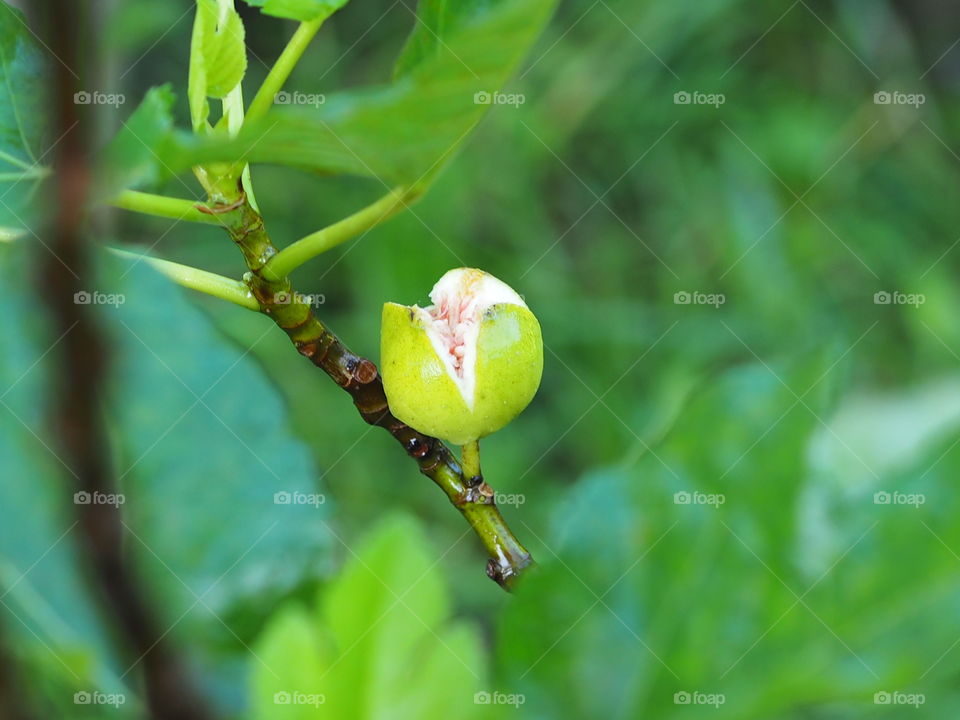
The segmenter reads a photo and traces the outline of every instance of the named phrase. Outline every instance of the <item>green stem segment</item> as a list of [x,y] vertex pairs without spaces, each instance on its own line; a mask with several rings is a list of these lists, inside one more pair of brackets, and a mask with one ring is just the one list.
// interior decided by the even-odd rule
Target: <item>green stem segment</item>
[[180,285],[233,303],[251,310],[259,311],[261,306],[245,283],[193,267],[116,248],[107,248],[111,253],[124,258],[145,262]]
[[218,225],[222,223],[216,215],[200,210],[203,206],[193,201],[130,190],[124,190],[111,201],[112,205],[119,208],[150,215],[181,220]]
[[479,440],[475,440],[462,446],[461,451],[461,462],[464,476],[469,480],[479,479],[476,481],[482,480],[482,476],[480,464]]
[[508,590],[528,567],[534,565],[531,556],[508,527],[494,502],[494,491],[481,479],[463,471],[451,451],[440,440],[417,432],[390,413],[376,364],[352,352],[317,318],[306,298],[292,291],[289,278],[266,270],[279,256],[266,231],[261,216],[246,202],[238,186],[236,193],[238,208],[221,215],[231,236],[243,254],[250,271],[247,276],[249,287],[265,313],[285,332],[301,354],[326,373],[352,397],[355,406],[365,422],[384,428],[397,440],[423,473],[434,481],[469,522],[488,552],[487,575]]
[[372,204],[349,216],[329,226],[304,237],[283,249],[269,261],[264,269],[264,276],[274,281],[278,281],[287,276],[295,269],[314,257],[368,230],[404,209],[418,198],[422,191],[407,187],[396,187]]
[[275,63],[252,101],[246,113],[246,122],[257,120],[264,116],[273,104],[275,96],[281,89],[323,22],[321,19],[301,23]]

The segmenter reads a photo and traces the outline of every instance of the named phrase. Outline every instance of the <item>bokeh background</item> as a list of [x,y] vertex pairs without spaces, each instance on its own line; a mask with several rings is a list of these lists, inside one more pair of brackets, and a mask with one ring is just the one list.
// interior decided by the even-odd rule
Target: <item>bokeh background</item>
[[[129,524],[143,530],[129,547],[203,690],[225,716],[260,718],[513,717],[546,718],[945,718],[958,711],[960,566],[959,325],[960,145],[957,141],[960,21],[948,2],[861,0],[762,3],[582,0],[564,3],[505,92],[522,94],[522,104],[495,106],[415,208],[296,271],[298,288],[326,298],[319,315],[357,352],[376,359],[383,302],[424,303],[433,282],[451,266],[480,266],[517,288],[541,320],[546,370],[538,397],[511,426],[482,443],[484,474],[510,501],[503,513],[541,565],[512,597],[484,577],[482,552],[459,515],[382,432],[370,432],[337,386],[300,357],[267,318],[172,287],[146,269],[106,264],[104,272],[128,299],[107,321],[116,354],[109,414]],[[5,285],[3,504],[3,624],[31,701],[52,717],[138,717],[136,672],[110,648],[110,619],[97,613],[71,551],[70,502],[55,486],[61,470],[43,443],[44,363],[32,364],[50,342],[9,281]],[[126,94],[126,105],[102,114],[106,139],[151,85],[173,82],[183,125],[192,2],[129,0],[103,5],[104,86]],[[286,87],[310,94],[385,80],[414,19],[408,2],[350,3],[327,23]],[[363,206],[384,191],[378,182],[256,166],[256,196],[275,242],[286,244]],[[117,213],[105,220],[106,239],[238,278],[242,258],[217,229]],[[293,25],[242,7],[249,49],[248,94],[287,41]],[[323,494],[319,506],[277,507],[269,498],[283,490]],[[73,694],[99,691],[126,697],[121,707],[85,707]],[[186,175],[160,191],[199,198],[200,188]],[[283,692],[323,695],[324,703],[277,704]],[[18,268],[20,250],[3,247],[4,267]]]

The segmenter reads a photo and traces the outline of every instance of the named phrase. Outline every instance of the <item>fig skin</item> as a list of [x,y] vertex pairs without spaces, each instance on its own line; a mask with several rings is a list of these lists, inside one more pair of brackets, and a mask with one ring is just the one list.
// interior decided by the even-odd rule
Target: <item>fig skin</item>
[[522,305],[499,303],[487,307],[483,312],[477,337],[476,378],[472,407],[467,402],[427,334],[423,312],[416,308],[387,302],[383,307],[381,341],[381,373],[390,410],[397,418],[422,433],[440,438],[457,445],[464,445],[495,432],[510,422],[529,404],[539,387],[543,366],[543,349],[540,325],[531,311]]

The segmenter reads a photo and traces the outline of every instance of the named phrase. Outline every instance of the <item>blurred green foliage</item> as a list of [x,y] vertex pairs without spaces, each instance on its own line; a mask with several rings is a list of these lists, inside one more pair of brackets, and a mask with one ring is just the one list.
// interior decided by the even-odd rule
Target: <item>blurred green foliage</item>
[[[310,580],[262,626],[266,606],[225,615],[238,640],[210,617],[188,647],[216,650],[222,706],[237,712],[279,685],[245,643],[296,684],[323,666],[332,616],[316,609],[316,593],[352,608],[351,635],[332,644],[339,653],[388,599],[350,549],[375,568],[391,556],[360,541],[393,507],[419,517],[427,539],[405,529],[398,544],[417,537],[415,567],[432,566],[429,606],[450,590],[450,611],[423,614],[482,626],[485,651],[465,639],[461,657],[483,665],[489,691],[524,695],[523,707],[493,706],[478,712],[537,718],[731,717],[758,718],[951,717],[956,711],[960,532],[957,528],[960,327],[957,323],[960,207],[948,196],[958,185],[957,98],[960,57],[949,9],[932,1],[853,0],[755,6],[733,0],[686,2],[566,2],[505,92],[524,94],[523,104],[495,106],[423,200],[410,211],[297,271],[298,289],[325,296],[319,315],[357,352],[376,358],[382,302],[422,303],[434,281],[451,266],[481,266],[519,290],[541,321],[547,350],[543,386],[530,408],[512,426],[483,442],[484,473],[498,492],[522,494],[523,504],[503,511],[542,566],[514,597],[506,597],[482,575],[482,556],[459,517],[386,437],[361,423],[343,393],[300,357],[266,318],[204,298],[189,298],[207,317],[186,308],[185,295],[143,274],[138,283],[165,298],[146,316],[144,340],[158,351],[181,331],[223,348],[210,326],[231,340],[244,368],[254,358],[272,384],[255,394],[272,408],[265,415],[233,406],[228,422],[288,423],[319,466],[313,490],[335,500],[336,564],[345,569],[325,584]],[[328,22],[286,87],[312,94],[388,81],[413,21],[409,7],[382,2],[348,4]],[[191,3],[161,12],[147,0],[127,0],[110,18],[114,83],[131,105],[100,114],[116,128],[151,84],[175,83],[179,125],[188,125],[185,86]],[[255,166],[257,198],[273,238],[282,246],[354,210],[383,193],[380,182]],[[237,252],[217,229],[118,215],[109,236],[236,278],[244,268]],[[274,482],[227,436],[185,445],[173,460],[180,472],[228,475],[234,462],[260,482]],[[293,26],[242,7],[249,50],[248,97]],[[375,654],[363,643],[348,685],[380,709]],[[162,428],[177,412],[128,390],[120,407]],[[4,347],[13,380],[37,358],[43,344]],[[30,438],[5,432],[4,470],[22,445],[57,470]],[[215,376],[216,353],[197,350],[177,370]],[[222,512],[182,505],[170,522],[220,523]],[[446,705],[454,717],[478,711],[468,682]],[[37,544],[15,567],[23,572],[51,532],[31,526],[15,534]],[[923,105],[876,104],[875,92],[923,93]],[[720,106],[674,103],[677,92],[724,94]],[[10,304],[9,336],[39,341],[36,325],[18,322]],[[147,381],[153,394],[180,392],[179,382],[159,371]],[[165,182],[170,195],[199,197],[196,183],[186,177]],[[920,708],[892,704],[876,693],[923,693]],[[676,303],[675,293],[722,294],[723,304]],[[41,380],[30,373],[9,397],[39,397]],[[877,292],[924,296],[921,305],[874,302]],[[427,634],[408,670],[442,653]],[[32,665],[62,675],[46,649],[36,646]],[[204,525],[211,536],[241,554],[240,542]],[[25,495],[34,486],[11,482],[3,491]],[[220,428],[208,418],[188,439]],[[171,581],[145,559],[150,577]],[[301,532],[318,531],[310,513]]]
[[316,613],[297,605],[281,609],[271,621],[254,652],[260,661],[254,670],[252,717],[278,720],[315,717],[386,718],[422,720],[446,718],[455,707],[457,717],[472,718],[480,708],[468,701],[485,686],[484,656],[478,632],[466,623],[451,623],[446,581],[434,558],[430,541],[418,523],[400,515],[379,520],[376,530],[359,539],[349,561],[326,590]]
[[12,228],[22,228],[31,219],[31,203],[45,174],[44,169],[39,163],[49,139],[44,137],[44,123],[38,119],[44,112],[43,57],[17,12],[0,2],[0,202],[0,237],[6,237]]
[[99,287],[78,300],[96,306],[113,348],[109,397],[103,398],[120,498],[74,496],[50,434],[46,411],[58,391],[48,347],[58,338],[46,337],[31,299],[30,279],[36,272],[24,244],[0,246],[4,281],[10,294],[0,311],[9,339],[0,358],[0,382],[3,386],[0,444],[5,482],[0,485],[0,564],[6,625],[32,672],[52,675],[53,691],[45,692],[49,716],[68,717],[88,709],[73,707],[73,692],[127,693],[128,709],[136,706],[138,689],[129,682],[139,658],[119,659],[111,653],[112,619],[97,612],[97,593],[86,584],[76,547],[81,536],[72,512],[75,502],[117,504],[129,535],[129,550],[172,638],[189,649],[190,662],[207,678],[212,691],[228,693],[237,675],[236,648],[250,642],[277,600],[312,584],[330,570],[331,535],[326,497],[315,492],[316,467],[303,445],[292,438],[280,398],[245,352],[222,337],[180,292],[143,264],[109,259],[100,275]]

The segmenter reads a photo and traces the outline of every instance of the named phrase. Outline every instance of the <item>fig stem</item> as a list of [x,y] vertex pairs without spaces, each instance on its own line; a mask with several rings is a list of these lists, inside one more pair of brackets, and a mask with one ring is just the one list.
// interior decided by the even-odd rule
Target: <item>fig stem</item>
[[117,256],[146,263],[181,286],[201,292],[233,303],[251,310],[260,310],[260,305],[244,282],[189,266],[135,252],[127,251],[119,248],[107,247],[108,251]]
[[405,209],[419,197],[421,190],[409,187],[401,186],[392,189],[375,202],[333,224],[308,235],[280,250],[267,264],[263,271],[265,278],[276,281],[286,277],[295,269],[316,256],[333,248],[347,240],[366,232],[387,219]]
[[109,203],[115,207],[148,215],[208,224],[220,225],[221,221],[216,215],[209,212],[204,212],[201,205],[194,201],[131,190],[125,190],[112,199]]
[[[485,482],[471,482],[473,475],[459,463],[451,450],[440,440],[418,432],[398,419],[390,412],[376,364],[350,351],[315,315],[307,296],[294,292],[288,276],[277,276],[273,262],[279,257],[259,213],[250,203],[238,183],[232,194],[218,199],[227,206],[240,201],[241,207],[222,216],[226,229],[244,256],[249,272],[245,279],[261,310],[283,329],[300,353],[325,372],[352,397],[355,406],[364,421],[386,429],[417,464],[421,472],[442,489],[450,501],[469,523],[488,554],[486,574],[505,589],[509,591],[528,569],[535,566],[533,559],[508,526],[496,505],[494,491]],[[477,476],[480,471],[478,442],[464,452]],[[373,213],[365,218],[377,216],[377,223],[389,216]]]
[[264,116],[274,103],[276,94],[280,91],[291,73],[321,26],[324,19],[301,22],[279,57],[272,67],[252,101],[246,113],[245,122],[249,123]]
[[479,440],[474,440],[465,444],[461,448],[461,463],[464,477],[470,484],[479,484],[482,480],[482,476],[480,462]]

